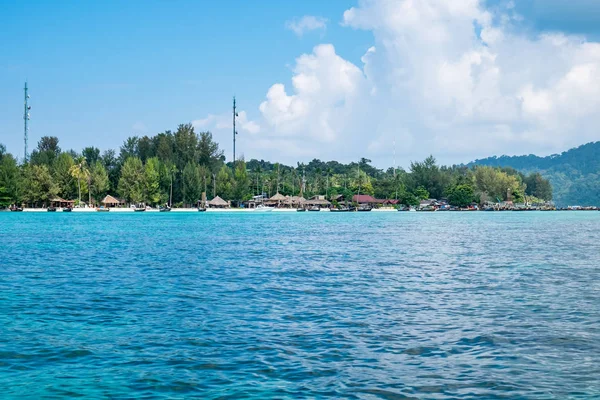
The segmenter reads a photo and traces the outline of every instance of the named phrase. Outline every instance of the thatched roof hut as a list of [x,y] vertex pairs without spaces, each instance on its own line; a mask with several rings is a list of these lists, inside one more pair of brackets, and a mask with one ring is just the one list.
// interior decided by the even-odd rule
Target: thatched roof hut
[[212,200],[208,202],[208,204],[210,207],[221,208],[225,208],[229,207],[229,203],[222,199],[221,197],[217,196],[212,199]]
[[286,199],[286,197],[279,193],[277,193],[268,200],[273,201],[277,201],[277,202],[281,201],[285,201]]
[[73,206],[74,202],[73,200],[66,200],[57,196],[50,201],[52,207],[69,207]]
[[307,200],[303,197],[297,196],[287,196],[285,201],[284,204],[292,206],[299,206],[305,202]]
[[309,206],[313,206],[326,207],[331,205],[332,204],[328,201],[323,199],[311,199],[303,202],[302,204]]
[[126,203],[125,202],[114,197],[110,195],[108,195],[100,202],[107,207],[118,207],[119,205],[123,205]]

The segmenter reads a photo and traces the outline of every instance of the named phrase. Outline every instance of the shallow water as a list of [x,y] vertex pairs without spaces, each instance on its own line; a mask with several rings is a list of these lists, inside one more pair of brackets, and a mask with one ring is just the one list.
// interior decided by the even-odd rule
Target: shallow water
[[327,398],[373,399],[526,398],[600,398],[600,212],[501,213],[330,213],[66,214],[0,213],[0,398],[54,398],[80,396],[88,398]]

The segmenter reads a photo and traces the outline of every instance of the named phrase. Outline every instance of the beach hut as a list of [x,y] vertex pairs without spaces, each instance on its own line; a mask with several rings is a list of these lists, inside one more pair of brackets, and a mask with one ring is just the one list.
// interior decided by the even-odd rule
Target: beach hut
[[377,199],[369,195],[363,195],[354,195],[352,198],[352,202],[357,203],[360,205],[366,205],[373,206],[378,203]]
[[66,200],[59,197],[57,197],[52,199],[50,203],[51,207],[60,208],[66,208],[73,207],[75,201],[71,200]]
[[117,207],[125,204],[123,201],[116,198],[110,195],[108,195],[100,202],[106,207]]
[[276,194],[269,199],[268,203],[274,205],[280,206],[286,199],[286,197],[281,194],[278,191]]
[[286,200],[282,203],[287,207],[299,207],[307,200],[303,197],[297,196],[286,196]]
[[229,208],[229,203],[222,199],[221,197],[217,196],[212,199],[212,200],[208,202],[208,205],[212,208]]
[[328,207],[332,204],[323,197],[325,196],[315,196],[310,199],[303,202],[303,205],[322,208],[327,207]]

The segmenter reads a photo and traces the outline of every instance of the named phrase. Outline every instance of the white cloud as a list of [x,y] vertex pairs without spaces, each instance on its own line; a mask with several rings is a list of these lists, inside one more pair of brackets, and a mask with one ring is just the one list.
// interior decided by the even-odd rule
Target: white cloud
[[[226,129],[233,130],[233,119],[231,114],[223,113],[224,114],[216,115],[210,114],[205,118],[192,121],[192,125],[197,129],[204,130],[224,130]],[[260,132],[260,125],[255,121],[248,119],[246,111],[239,111],[236,121],[236,130],[239,132],[243,131],[254,135]]]
[[293,136],[303,132],[313,140],[321,142],[330,142],[336,139],[337,132],[343,129],[346,121],[356,102],[360,100],[359,95],[365,90],[366,80],[362,71],[356,66],[337,55],[332,45],[320,45],[315,47],[312,54],[300,56],[296,61],[292,83],[295,94],[288,94],[283,84],[274,84],[267,93],[267,100],[262,103],[259,108],[265,120],[272,127],[273,135],[284,136]]
[[600,123],[600,44],[587,41],[583,38],[560,33],[526,36],[514,27],[520,20],[510,8],[488,10],[480,0],[363,0],[343,14],[343,26],[373,32],[374,46],[367,50],[358,66],[338,55],[331,44],[316,45],[312,53],[298,56],[293,72],[291,89],[277,82],[267,92],[265,101],[259,107],[264,120],[262,135],[278,141],[282,147],[281,157],[292,157],[311,149],[314,157],[349,160],[365,155],[384,167],[391,164],[392,142],[396,138],[399,158],[403,164],[432,153],[445,162],[465,162],[478,157],[506,153],[551,153],[592,140],[600,139],[596,126]]
[[328,21],[325,18],[316,16],[305,15],[305,16],[288,21],[285,23],[286,28],[294,32],[297,36],[301,37],[306,33],[310,31],[317,30],[325,30]]

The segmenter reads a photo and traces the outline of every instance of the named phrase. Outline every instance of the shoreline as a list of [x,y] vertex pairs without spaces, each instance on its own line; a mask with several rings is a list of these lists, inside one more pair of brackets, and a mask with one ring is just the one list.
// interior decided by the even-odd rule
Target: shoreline
[[[216,208],[208,208],[205,212],[216,213],[229,213],[233,212],[252,213],[286,213],[297,212],[297,209],[293,208],[290,209],[286,208],[276,208],[267,212],[261,211],[254,208],[222,208],[224,209]],[[172,208],[170,212],[179,213],[198,213],[198,208]],[[96,213],[100,212],[94,208],[75,208],[70,212],[77,213]],[[115,213],[135,213],[134,209],[128,208],[110,208],[108,212]],[[43,213],[48,212],[46,208],[24,208],[22,212],[33,213]],[[384,208],[380,209],[373,209],[372,212],[397,212],[397,210],[392,208]],[[142,212],[153,213],[159,213],[160,209],[149,209]],[[63,213],[63,208],[57,208],[56,213]],[[330,212],[330,209],[322,209],[318,212]]]
[[[294,208],[276,208],[267,212],[251,208],[214,208],[212,209],[208,208],[205,212],[214,213],[258,213],[262,214],[267,213],[294,213],[298,211]],[[571,210],[563,209],[555,210],[497,210],[493,211],[485,210],[475,210],[479,212],[507,212],[511,211],[526,212],[541,211],[546,212],[553,211],[557,212],[570,211],[600,211],[598,210],[576,209]],[[180,213],[198,213],[198,208],[174,208],[169,212]],[[110,208],[108,212],[115,213],[136,213],[135,209],[127,208]],[[77,213],[98,213],[99,211],[94,208],[75,208],[70,212]],[[47,208],[24,208],[22,212],[31,213],[48,213]],[[400,212],[393,208],[381,208],[379,209],[372,209],[371,212],[377,213],[396,212]],[[149,209],[142,212],[151,213],[159,213],[160,209]],[[468,211],[438,211],[435,213],[444,212],[473,212],[473,210]],[[63,208],[57,208],[56,213],[63,213]],[[318,212],[330,212],[330,209],[322,209]],[[431,213],[431,211],[416,211],[419,213]],[[1,211],[9,212],[7,209]]]

